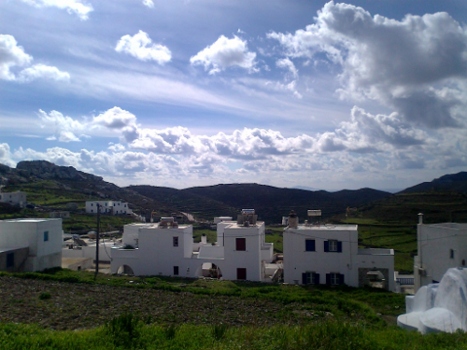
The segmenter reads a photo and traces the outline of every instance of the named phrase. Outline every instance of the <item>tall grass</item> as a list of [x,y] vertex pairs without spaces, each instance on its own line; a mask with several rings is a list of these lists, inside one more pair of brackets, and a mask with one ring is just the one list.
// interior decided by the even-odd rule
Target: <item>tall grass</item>
[[[466,333],[421,335],[418,333],[405,331],[394,327],[376,330],[363,327],[357,324],[344,323],[332,321],[295,327],[278,326],[268,327],[224,327],[214,331],[212,326],[181,325],[171,336],[167,336],[167,327],[159,325],[147,325],[127,315],[117,319],[112,326],[106,326],[91,330],[81,331],[50,331],[34,326],[11,324],[0,324],[0,348],[4,350],[17,349],[87,349],[188,349],[216,349],[220,350],[235,349],[301,350],[306,349],[359,349],[363,350],[384,349],[421,349],[425,350],[440,349],[467,349],[467,337]],[[134,329],[130,337],[129,329]]]

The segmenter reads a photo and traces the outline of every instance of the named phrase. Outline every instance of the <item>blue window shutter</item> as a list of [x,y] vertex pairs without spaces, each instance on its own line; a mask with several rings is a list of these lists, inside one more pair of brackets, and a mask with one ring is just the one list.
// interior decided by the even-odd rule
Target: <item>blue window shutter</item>
[[307,284],[307,275],[306,273],[302,273],[302,283],[303,285]]
[[318,285],[320,284],[320,275],[316,273],[314,275],[314,279],[313,284]]
[[327,285],[331,285],[331,274],[326,274],[326,283]]
[[329,252],[329,243],[328,241],[324,241],[324,252]]
[[338,275],[339,277],[339,285],[343,285],[344,283],[344,274],[340,274]]
[[339,241],[337,243],[337,252],[342,252],[342,243],[343,242]]
[[306,251],[315,251],[315,240],[307,239],[306,242]]

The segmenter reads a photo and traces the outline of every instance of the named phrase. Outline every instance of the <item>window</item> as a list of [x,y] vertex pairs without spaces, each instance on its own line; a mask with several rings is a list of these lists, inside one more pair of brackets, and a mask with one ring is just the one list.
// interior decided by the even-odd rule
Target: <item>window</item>
[[337,240],[327,240],[329,241],[324,241],[324,251],[327,252],[342,252],[342,242]]
[[340,285],[344,284],[344,275],[339,273],[329,273],[331,274],[326,274],[326,284],[331,285]]
[[45,242],[49,240],[49,233],[48,231],[44,231],[43,236],[44,243]]
[[455,253],[453,249],[450,249],[450,259],[454,259],[455,255]]
[[173,266],[173,274],[174,276],[178,276],[179,274],[179,266]]
[[89,204],[92,206],[94,206],[94,203]]
[[239,251],[245,251],[246,249],[246,238],[236,238],[236,250]]
[[305,242],[305,250],[308,251],[315,251],[315,240],[313,239],[306,239]]
[[179,238],[180,237],[176,236],[174,237],[173,238],[173,247],[178,247],[179,245]]
[[311,284],[316,285],[318,285],[320,282],[320,275],[314,272],[304,272],[306,273],[302,273],[302,284],[307,285]]
[[237,280],[246,280],[247,278],[247,269],[245,268],[237,268]]
[[14,253],[8,253],[6,257],[6,268],[9,268],[14,267]]

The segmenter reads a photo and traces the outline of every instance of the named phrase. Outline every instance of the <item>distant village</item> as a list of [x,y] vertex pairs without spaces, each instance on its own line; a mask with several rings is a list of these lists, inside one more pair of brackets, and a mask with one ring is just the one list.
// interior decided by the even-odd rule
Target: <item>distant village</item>
[[[67,216],[66,212],[60,214],[54,213],[48,218],[25,218],[0,221],[0,270],[13,272],[40,271],[48,268],[61,267],[77,270],[90,270],[101,264],[100,272],[141,276],[168,276],[190,278],[205,278],[300,285],[320,285],[360,287],[369,286],[395,292],[403,292],[413,294],[428,285],[439,282],[448,269],[465,266],[467,255],[467,224],[445,223],[427,225],[423,223],[423,215],[419,214],[417,229],[418,255],[414,257],[414,275],[400,275],[394,269],[394,249],[358,248],[358,225],[333,225],[320,223],[321,210],[317,209],[308,210],[308,216],[301,221],[293,210],[283,220],[283,254],[274,253],[274,244],[265,242],[266,227],[254,209],[243,209],[236,218],[221,216],[213,218],[217,241],[209,242],[204,234],[199,242],[195,242],[193,236],[193,225],[178,223],[174,217],[163,217],[146,222],[141,217],[139,221],[124,226],[122,238],[99,237],[99,233],[85,237],[63,233],[62,218]],[[85,210],[87,214],[120,215],[132,215],[128,203],[109,199],[108,201],[86,201]],[[0,201],[20,206],[26,206],[26,194],[22,192],[1,192]]]

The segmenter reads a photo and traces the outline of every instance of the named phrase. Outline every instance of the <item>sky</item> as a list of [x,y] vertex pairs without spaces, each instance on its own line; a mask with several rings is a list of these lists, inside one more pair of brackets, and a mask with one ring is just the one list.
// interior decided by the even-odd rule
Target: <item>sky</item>
[[0,163],[13,167],[22,160],[45,160],[97,175],[120,186],[142,184],[178,188],[233,183],[256,183],[280,187],[329,190],[371,188],[392,191],[400,190],[441,176],[467,170],[467,3],[463,0],[367,0],[341,2],[306,0],[1,0],[0,5]]

